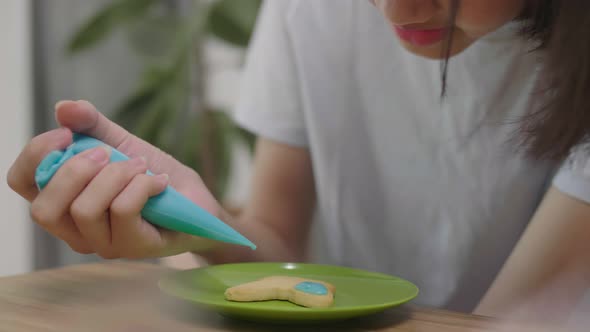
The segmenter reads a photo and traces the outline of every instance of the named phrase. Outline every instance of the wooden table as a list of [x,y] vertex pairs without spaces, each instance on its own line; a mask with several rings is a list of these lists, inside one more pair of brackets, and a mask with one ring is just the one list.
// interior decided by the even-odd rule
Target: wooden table
[[214,313],[198,310],[193,306],[170,299],[158,290],[156,282],[162,275],[173,271],[161,266],[141,263],[110,262],[98,264],[72,266],[60,269],[41,271],[19,276],[0,278],[0,331],[20,332],[25,331],[123,331],[127,332],[136,331],[146,332],[170,330],[175,332],[194,331],[352,331],[422,331],[426,332],[455,331],[495,331],[501,327],[495,321],[486,318],[435,310],[420,309],[409,306],[389,310],[381,314],[354,320],[321,326],[274,326],[231,320]]

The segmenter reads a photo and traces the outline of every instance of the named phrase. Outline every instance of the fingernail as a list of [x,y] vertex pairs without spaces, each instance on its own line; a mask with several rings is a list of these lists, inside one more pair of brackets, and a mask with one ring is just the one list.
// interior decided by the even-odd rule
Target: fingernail
[[57,127],[56,133],[61,136],[59,137],[70,139],[71,137],[71,131],[69,128],[65,127],[59,127],[58,129]]
[[163,173],[155,176],[156,181],[163,186],[165,186],[168,184],[169,180],[169,175],[165,173]]
[[57,102],[54,107],[55,109],[59,108],[66,103],[71,102],[73,101],[69,100],[62,100],[58,102]]
[[60,133],[64,133],[62,132],[69,133],[70,131],[70,129],[66,127],[60,126],[62,127],[57,128]]
[[89,152],[84,156],[94,161],[99,162],[103,162],[108,160],[110,153],[110,148],[106,146],[100,146],[99,148],[95,148],[89,151]]
[[88,101],[86,100],[78,100],[75,102],[79,105],[83,105],[91,107],[94,107],[94,105]]
[[72,134],[71,130],[65,127],[61,127],[56,130],[56,134],[58,141],[58,146],[61,150],[62,149],[66,147],[70,144],[72,143]]

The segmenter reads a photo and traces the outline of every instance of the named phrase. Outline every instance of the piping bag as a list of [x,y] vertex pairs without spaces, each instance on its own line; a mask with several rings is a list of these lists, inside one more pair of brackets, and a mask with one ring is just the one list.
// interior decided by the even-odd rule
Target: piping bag
[[[167,229],[223,242],[241,245],[256,249],[254,244],[238,232],[194,203],[168,185],[163,192],[150,198],[142,209],[141,214],[144,219],[153,224]],[[69,159],[75,155],[88,149],[106,145],[103,141],[74,132],[73,143],[64,150],[50,152],[41,162],[36,169],[35,180],[39,189],[44,188],[59,168]],[[111,146],[110,162],[129,160],[127,156]],[[154,175],[150,171],[146,171],[148,175]]]

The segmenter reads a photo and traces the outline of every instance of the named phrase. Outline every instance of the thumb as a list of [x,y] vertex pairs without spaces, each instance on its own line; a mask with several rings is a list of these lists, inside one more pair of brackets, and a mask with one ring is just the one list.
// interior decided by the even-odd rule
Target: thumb
[[100,140],[114,147],[119,147],[123,142],[129,138],[130,133],[107,118],[96,109],[91,103],[82,100],[78,101],[71,101],[67,100],[58,102],[55,107],[55,116],[56,120],[61,126],[66,127],[75,132],[82,133]]
[[96,109],[94,105],[85,100],[73,101],[65,100],[57,103],[55,107],[55,117],[57,122],[62,126],[70,129],[71,131],[83,134],[96,138],[113,147],[130,157],[142,156],[150,160],[157,160],[162,153],[159,149],[133,135],[117,124],[110,120]]
[[157,174],[162,173],[167,173],[174,176],[170,179],[170,184],[188,197],[199,203],[202,207],[211,212],[218,210],[218,204],[197,175],[196,180],[200,182],[194,186],[187,186],[186,180],[196,178],[193,170],[178,162],[173,157],[154,146],[132,134],[102,114],[90,103],[83,100],[77,101],[62,101],[56,104],[55,116],[58,123],[74,132],[84,134],[100,140],[131,158],[136,157],[146,157],[150,170]]

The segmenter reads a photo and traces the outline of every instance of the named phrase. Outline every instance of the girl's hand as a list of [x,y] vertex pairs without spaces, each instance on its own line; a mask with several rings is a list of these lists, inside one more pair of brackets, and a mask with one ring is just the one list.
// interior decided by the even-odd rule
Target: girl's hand
[[[33,220],[50,233],[66,242],[75,251],[85,254],[96,253],[104,258],[141,258],[166,256],[188,251],[198,251],[210,247],[213,242],[205,239],[158,228],[141,218],[140,212],[148,198],[161,192],[168,184],[214,215],[220,217],[223,211],[196,173],[157,148],[132,135],[97,111],[94,106],[85,101],[62,101],[56,105],[56,118],[62,128],[50,131],[33,138],[14,162],[7,175],[7,182],[14,191],[32,203],[31,212]],[[97,138],[132,158],[124,162],[108,163],[110,150],[97,148],[78,154],[65,163],[41,192],[37,189],[34,179],[35,171],[41,160],[52,150],[64,149],[72,142],[72,132],[78,132]],[[156,176],[144,175],[147,169],[151,170]]]

